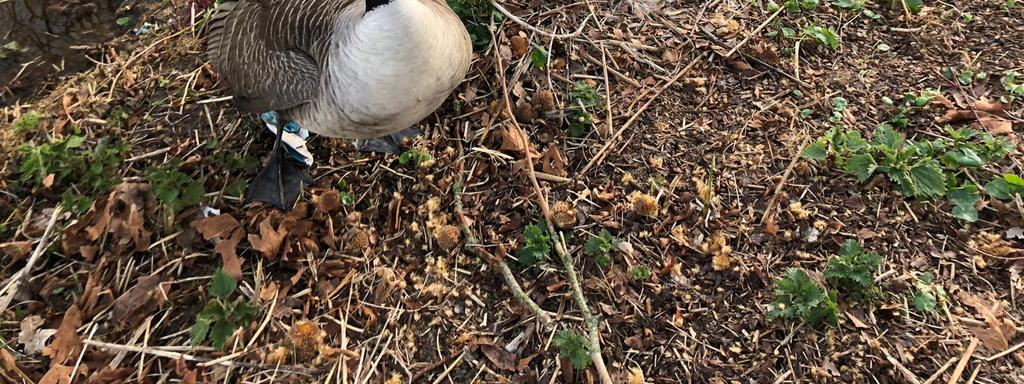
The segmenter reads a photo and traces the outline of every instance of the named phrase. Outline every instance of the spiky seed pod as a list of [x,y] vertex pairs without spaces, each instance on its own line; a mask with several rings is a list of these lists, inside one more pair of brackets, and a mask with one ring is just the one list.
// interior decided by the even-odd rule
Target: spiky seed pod
[[653,196],[644,193],[636,192],[630,196],[630,202],[633,212],[639,215],[653,218],[657,217],[659,208],[657,202]]
[[461,240],[459,229],[452,225],[443,225],[436,228],[433,232],[435,240],[442,249],[449,250],[456,248]]

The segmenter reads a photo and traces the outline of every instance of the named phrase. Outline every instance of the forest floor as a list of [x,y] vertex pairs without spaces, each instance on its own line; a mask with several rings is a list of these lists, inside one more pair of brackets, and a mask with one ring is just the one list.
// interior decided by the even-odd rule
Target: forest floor
[[[401,157],[358,153],[345,140],[311,139],[314,181],[290,212],[244,203],[242,195],[274,140],[257,118],[234,110],[202,54],[209,0],[128,1],[111,13],[109,40],[74,48],[90,62],[71,71],[52,62],[25,78],[13,72],[0,135],[0,308],[0,377],[11,382],[307,382],[542,383],[601,382],[586,324],[569,272],[575,272],[600,334],[599,353],[615,383],[959,382],[1024,383],[1024,312],[1016,299],[1024,284],[1024,190],[1021,136],[1024,114],[1024,68],[1024,6],[1001,0],[931,1],[790,1],[778,12],[767,2],[728,0],[701,2],[607,1],[504,3],[511,13],[555,38],[459,0],[478,48],[470,75],[444,106],[419,126],[424,132]],[[191,341],[197,321],[210,326],[210,336]],[[575,271],[568,271],[557,252],[562,243]],[[511,278],[527,293],[512,295]],[[560,233],[546,231],[545,216]]]

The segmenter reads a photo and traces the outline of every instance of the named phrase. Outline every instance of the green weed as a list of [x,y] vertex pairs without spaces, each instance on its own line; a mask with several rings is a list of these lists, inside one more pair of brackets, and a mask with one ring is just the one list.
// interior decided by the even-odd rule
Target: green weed
[[547,260],[551,250],[551,238],[547,231],[540,222],[535,224],[527,225],[524,230],[524,239],[525,245],[518,251],[516,255],[520,264],[528,267]]
[[409,165],[419,166],[419,165],[432,159],[431,153],[423,150],[409,150],[402,153],[399,157],[399,164],[404,166]]
[[874,252],[865,252],[856,240],[849,240],[842,245],[839,256],[830,259],[824,272],[824,276],[830,284],[844,291],[855,300],[863,300],[875,297],[880,293],[874,282],[877,272],[883,261],[880,255]]
[[130,148],[127,144],[102,138],[93,148],[87,148],[84,136],[72,135],[62,139],[43,144],[27,143],[21,146],[22,161],[19,169],[21,182],[28,184],[33,188],[43,187],[48,180],[53,182],[49,187],[55,190],[63,189],[62,204],[69,211],[82,213],[91,206],[93,195],[102,194],[121,181],[117,172]]
[[1014,151],[1013,145],[1001,138],[969,128],[946,128],[947,137],[921,141],[906,139],[888,123],[878,126],[871,141],[864,139],[858,131],[846,131],[840,127],[833,128],[803,151],[803,156],[817,162],[826,159],[830,151],[835,155],[835,164],[854,176],[862,183],[878,173],[885,174],[903,196],[923,199],[947,197],[953,206],[952,214],[959,219],[970,222],[978,221],[977,210],[973,207],[980,199],[979,188],[969,182],[971,174],[985,165],[1001,160]]
[[559,356],[564,359],[569,360],[573,367],[580,370],[585,369],[592,364],[590,352],[593,347],[588,339],[584,336],[570,330],[564,330],[555,334],[552,340],[552,344],[559,349]]
[[14,122],[13,127],[15,133],[20,135],[28,133],[35,132],[40,127],[42,116],[38,113],[33,111],[29,111]]
[[799,317],[813,327],[817,327],[822,324],[837,325],[838,319],[838,306],[835,299],[836,295],[835,291],[827,292],[812,280],[803,269],[791,268],[785,272],[784,277],[775,281],[775,299],[771,305],[768,315],[769,320],[781,319],[790,320]]
[[839,49],[841,43],[837,32],[831,27],[822,27],[817,25],[814,25],[803,28],[800,33],[805,39],[809,39],[834,50]]
[[470,35],[474,50],[478,51],[482,51],[488,48],[492,41],[490,32],[488,29],[492,23],[499,23],[504,19],[504,15],[494,9],[489,0],[448,0],[447,2],[451,9],[458,15],[465,25]]
[[574,137],[582,137],[592,130],[594,125],[594,116],[590,111],[599,106],[603,99],[602,95],[595,87],[584,81],[580,81],[575,84],[573,89],[569,93],[569,104],[568,111],[569,128],[568,133]]
[[629,274],[630,278],[634,281],[647,281],[651,279],[652,275],[651,271],[649,267],[645,265],[641,265],[630,269]]
[[929,314],[935,311],[940,301],[948,300],[948,296],[942,286],[933,282],[934,278],[930,272],[926,272],[919,275],[914,285],[914,291],[911,297],[914,309],[922,313]]
[[612,235],[606,230],[602,230],[600,234],[596,236],[591,236],[586,242],[584,248],[585,253],[594,257],[596,263],[603,268],[608,268],[611,264],[610,252],[614,250],[622,240]]
[[240,298],[233,300],[229,300],[237,287],[237,282],[225,273],[222,269],[218,268],[214,274],[207,291],[214,297],[208,302],[197,316],[196,321],[191,330],[191,345],[197,345],[209,338],[216,349],[223,350],[226,340],[238,329],[251,323],[258,313],[258,308]]
[[146,173],[146,179],[151,184],[153,192],[161,203],[169,210],[169,214],[175,213],[186,207],[200,204],[205,193],[203,185],[184,172],[180,171],[181,160],[172,160],[161,166],[148,169]]

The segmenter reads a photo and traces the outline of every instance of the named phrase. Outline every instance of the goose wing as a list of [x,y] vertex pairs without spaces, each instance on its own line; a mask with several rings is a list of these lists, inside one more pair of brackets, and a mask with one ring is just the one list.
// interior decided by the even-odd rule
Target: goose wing
[[233,93],[236,106],[245,112],[259,112],[288,109],[308,102],[318,94],[321,81],[321,73],[326,64],[327,51],[339,23],[345,22],[344,16],[357,11],[351,8],[363,0],[240,0],[221,3],[210,23],[206,49],[207,58]]

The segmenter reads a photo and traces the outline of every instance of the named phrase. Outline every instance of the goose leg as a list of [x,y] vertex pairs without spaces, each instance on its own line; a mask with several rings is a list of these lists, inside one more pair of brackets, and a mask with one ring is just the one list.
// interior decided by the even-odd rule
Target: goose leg
[[289,159],[286,148],[282,145],[282,141],[284,129],[278,127],[274,147],[264,167],[250,185],[246,194],[246,202],[262,202],[270,204],[283,211],[289,210],[294,204],[302,190],[304,185],[312,184],[312,181],[305,171],[295,166]]
[[422,132],[414,128],[408,128],[397,133],[390,135],[377,138],[355,140],[353,144],[358,151],[365,152],[373,152],[387,154],[401,154],[401,146],[404,140],[413,138],[422,134]]

